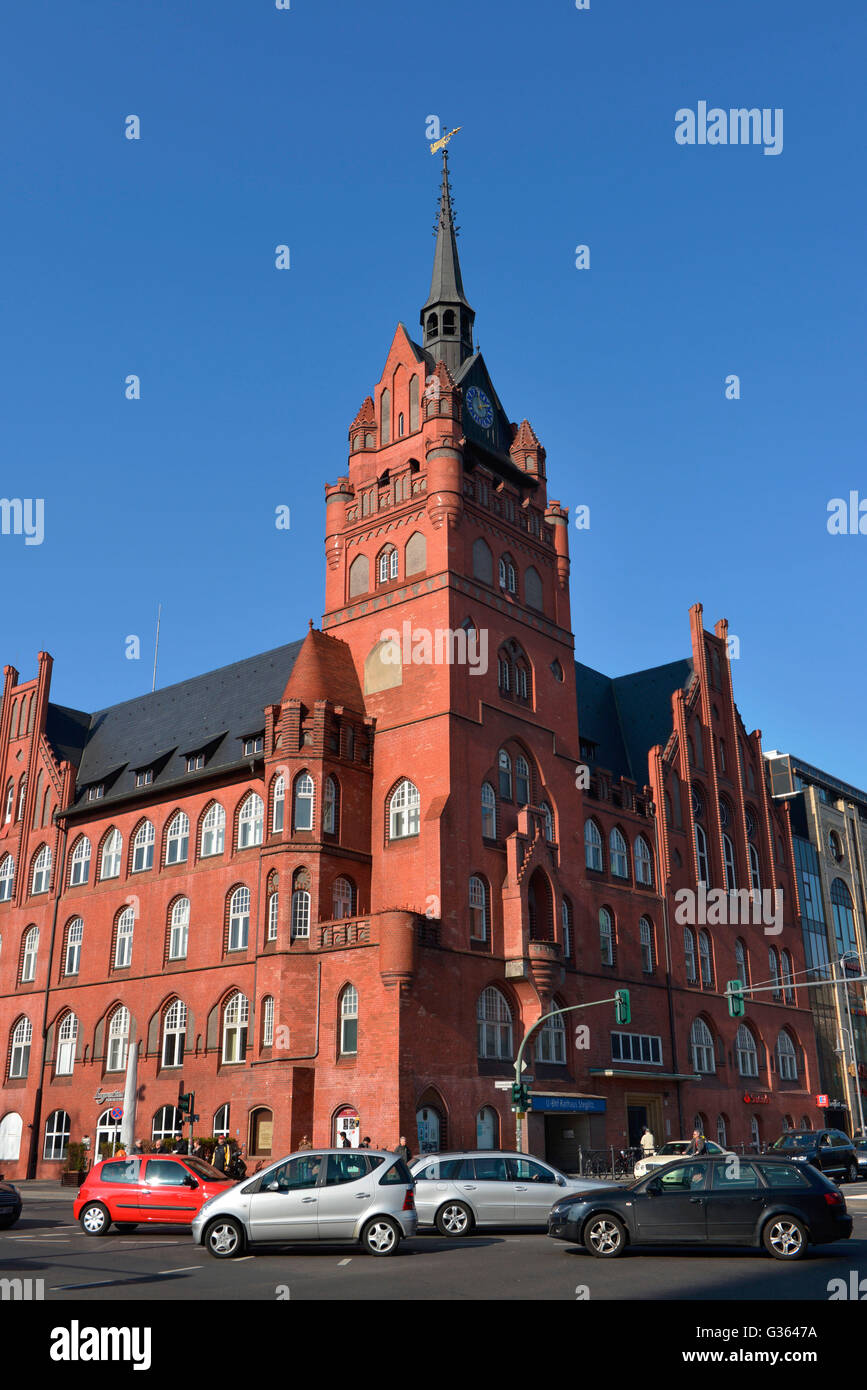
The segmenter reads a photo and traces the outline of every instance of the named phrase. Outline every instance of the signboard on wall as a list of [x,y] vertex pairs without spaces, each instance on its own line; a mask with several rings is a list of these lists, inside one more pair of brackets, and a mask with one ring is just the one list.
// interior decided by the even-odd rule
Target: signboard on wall
[[606,1113],[606,1100],[602,1097],[579,1097],[559,1095],[541,1095],[533,1093],[531,1098],[533,1113]]

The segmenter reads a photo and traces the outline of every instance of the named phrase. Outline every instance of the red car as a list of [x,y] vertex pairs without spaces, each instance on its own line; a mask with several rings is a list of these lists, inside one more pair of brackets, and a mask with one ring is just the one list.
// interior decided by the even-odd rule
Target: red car
[[94,1165],[79,1190],[72,1212],[87,1235],[106,1235],[112,1222],[123,1232],[134,1230],[139,1223],[190,1224],[205,1201],[235,1185],[224,1174],[197,1157],[165,1154],[108,1159]]

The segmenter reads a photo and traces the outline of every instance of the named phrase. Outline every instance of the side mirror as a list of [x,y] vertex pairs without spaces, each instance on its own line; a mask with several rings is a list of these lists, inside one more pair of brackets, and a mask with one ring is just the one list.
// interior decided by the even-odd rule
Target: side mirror
[[661,1190],[661,1185],[658,1179],[657,1179],[647,1185],[645,1189],[646,1195],[658,1195]]
[[194,1189],[198,1187],[198,1181],[190,1174],[186,1174],[184,1180],[184,1185]]
[[557,1185],[563,1187],[567,1186],[566,1178],[558,1177],[557,1180]]

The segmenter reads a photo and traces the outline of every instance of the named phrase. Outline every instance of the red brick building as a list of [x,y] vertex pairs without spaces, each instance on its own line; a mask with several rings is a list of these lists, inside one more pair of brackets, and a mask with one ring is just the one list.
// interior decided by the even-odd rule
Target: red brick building
[[[137,1132],[144,1139],[175,1132],[178,1090],[195,1091],[199,1133],[231,1132],[258,1157],[334,1141],[339,1130],[392,1146],[403,1132],[413,1147],[513,1144],[513,1118],[505,1083],[522,1036],[549,1009],[631,993],[632,1023],[618,1027],[610,1003],[548,1025],[526,1051],[535,1099],[528,1147],[572,1168],[578,1145],[626,1144],[649,1122],[660,1141],[702,1127],[730,1143],[773,1138],[786,1121],[815,1120],[816,1055],[809,1006],[794,984],[804,967],[787,813],[766,792],[759,733],[747,734],[733,700],[724,623],[708,633],[694,607],[689,658],[613,681],[575,661],[569,602],[568,513],[547,494],[546,453],[528,422],[510,423],[473,339],[474,314],[463,291],[445,157],[434,270],[418,345],[399,323],[379,382],[350,425],[347,474],[326,488],[326,591],[322,628],[289,645],[91,715],[50,702],[51,658],[42,653],[34,680],[6,666],[0,722],[0,1048],[0,1166],[10,1177],[57,1172],[69,1139],[112,1137],[130,1043],[139,1046]],[[773,927],[701,920],[685,925],[679,891],[701,883],[726,890],[781,889],[783,909]],[[777,988],[749,1005],[743,1026],[728,1018],[724,984],[735,977]]]

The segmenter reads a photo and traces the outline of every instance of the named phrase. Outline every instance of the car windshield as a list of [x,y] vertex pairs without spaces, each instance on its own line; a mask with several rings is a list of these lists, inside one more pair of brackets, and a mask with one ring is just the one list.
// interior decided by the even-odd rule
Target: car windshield
[[678,1155],[684,1153],[689,1146],[689,1141],[670,1141],[657,1150],[657,1154],[669,1154]]
[[195,1175],[207,1180],[225,1182],[227,1178],[226,1174],[218,1170],[211,1165],[195,1156],[189,1156],[184,1159],[185,1163]]
[[773,1150],[784,1150],[808,1147],[814,1143],[814,1136],[812,1132],[799,1133],[795,1132],[790,1132],[778,1138],[772,1146]]

